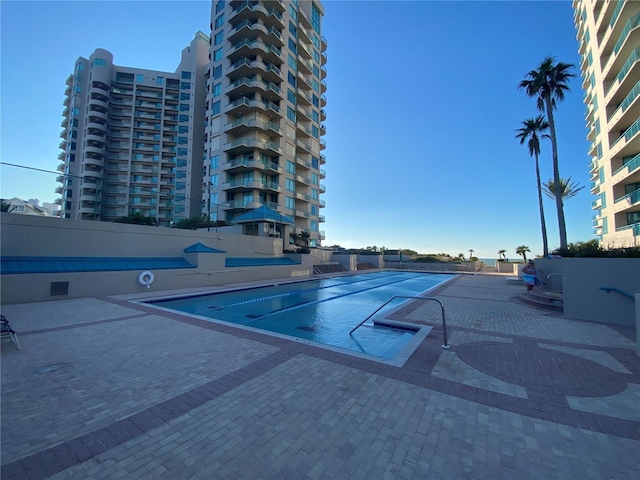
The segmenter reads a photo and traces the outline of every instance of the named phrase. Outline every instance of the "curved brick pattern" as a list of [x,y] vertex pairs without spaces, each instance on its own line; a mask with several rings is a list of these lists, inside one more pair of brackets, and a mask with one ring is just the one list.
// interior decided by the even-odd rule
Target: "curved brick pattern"
[[608,368],[586,359],[560,352],[542,350],[528,345],[508,344],[493,342],[478,342],[460,345],[456,350],[457,355],[468,364],[490,376],[537,391],[547,391],[563,395],[590,397],[600,397],[618,394],[626,388],[627,384],[623,376]]

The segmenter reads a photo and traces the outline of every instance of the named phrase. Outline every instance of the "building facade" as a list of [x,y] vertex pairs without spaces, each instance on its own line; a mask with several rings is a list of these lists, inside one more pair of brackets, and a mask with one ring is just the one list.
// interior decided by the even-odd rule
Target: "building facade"
[[617,247],[637,245],[640,235],[640,8],[640,2],[627,0],[615,1],[573,0],[574,16],[582,61],[580,66],[585,94],[586,116],[590,152],[591,193],[597,197],[592,203],[594,235],[605,245]]
[[61,185],[56,191],[61,194],[61,217],[66,218],[112,221],[134,213],[157,218],[159,225],[167,225],[201,212],[201,189],[204,131],[204,111],[206,88],[204,80],[208,64],[209,37],[199,31],[188,47],[183,50],[181,62],[175,72],[163,72],[116,66],[113,62],[113,56],[108,50],[98,49],[87,59],[80,57],[75,64],[74,73],[67,78],[60,147],[59,181]]
[[[320,181],[326,176],[322,166],[326,160],[323,154],[326,112],[326,41],[322,35],[323,6],[320,2],[308,0],[288,1],[213,1],[211,13],[210,65],[206,76],[207,88],[205,135],[205,159],[202,196],[210,219],[231,221],[236,217],[264,205],[294,220],[294,229],[281,230],[275,224],[273,234],[277,236],[302,235],[310,246],[317,246],[325,236],[319,226],[325,221],[320,212],[325,202],[320,198],[326,189]],[[248,225],[245,233],[253,233]]]

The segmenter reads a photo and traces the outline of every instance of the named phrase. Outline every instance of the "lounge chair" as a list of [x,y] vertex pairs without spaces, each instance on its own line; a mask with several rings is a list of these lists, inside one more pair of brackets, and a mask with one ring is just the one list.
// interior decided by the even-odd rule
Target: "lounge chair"
[[10,339],[14,343],[18,350],[20,350],[20,347],[17,334],[11,327],[9,322],[4,315],[0,315],[0,339]]

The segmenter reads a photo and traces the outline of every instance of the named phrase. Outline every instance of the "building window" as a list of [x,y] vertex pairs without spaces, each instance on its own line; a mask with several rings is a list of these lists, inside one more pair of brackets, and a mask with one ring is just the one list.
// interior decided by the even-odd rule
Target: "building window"
[[319,168],[319,159],[317,157],[313,156],[312,157],[312,162],[311,160],[312,166],[312,167],[316,169]]
[[222,74],[222,66],[220,65],[218,66],[216,66],[213,71],[213,78],[216,79],[220,78]]
[[287,109],[287,118],[292,121],[295,122],[296,120],[296,113],[294,109],[288,106]]
[[288,65],[293,71],[297,71],[297,62],[295,58],[291,55],[289,55],[288,58]]
[[312,110],[312,120],[315,122],[319,122],[319,114],[316,110]]
[[314,30],[319,34],[320,34],[321,22],[321,17],[319,9],[317,8],[315,4],[312,4],[311,13],[311,23]]
[[288,160],[286,162],[286,171],[291,174],[295,174],[295,164],[292,162]]
[[71,110],[72,117],[73,116],[78,116],[80,112],[80,109],[77,107],[73,107]]
[[316,34],[312,34],[311,36],[312,38],[312,42],[315,47],[319,49],[320,49],[320,41],[317,35]]
[[221,108],[221,102],[218,100],[212,104],[212,113],[213,115],[220,114]]
[[296,94],[290,89],[288,89],[287,96],[288,100],[293,104],[295,105],[296,103]]
[[289,48],[292,52],[297,53],[297,45],[295,41],[291,38],[289,38],[288,42]]
[[296,87],[296,81],[297,81],[296,77],[292,72],[288,72],[288,83],[293,86]]
[[79,95],[82,91],[82,89],[81,85],[75,85],[73,89],[73,93],[78,93]]
[[319,107],[319,98],[315,95],[316,94],[312,95],[312,103],[315,107]]
[[213,96],[215,97],[221,94],[222,83],[218,83],[213,86]]
[[216,14],[223,10],[224,10],[225,4],[225,0],[219,0],[216,4]]
[[213,156],[212,156],[210,160],[210,168],[213,169],[217,168],[219,163],[219,156],[217,155]]
[[315,215],[314,216],[318,214],[318,209],[317,205],[313,204],[312,204],[310,208],[311,214],[311,215]]
[[181,93],[180,96],[180,100],[186,101],[190,100],[190,94],[188,93]]
[[216,18],[214,28],[216,29],[221,27],[224,23],[224,13]]
[[177,155],[180,156],[186,156],[188,154],[188,150],[185,148],[178,148],[177,151]]
[[293,4],[289,4],[289,13],[292,18],[297,22],[298,20],[298,14]]
[[295,210],[295,201],[293,197],[286,197],[286,208],[288,208],[292,210]]
[[177,143],[181,145],[184,145],[188,143],[188,138],[186,137],[178,137]]
[[312,87],[314,91],[319,92],[319,83],[316,79],[312,79]]
[[318,184],[319,182],[318,183],[319,177],[318,179],[318,174],[311,172],[310,179],[312,184]]
[[295,192],[295,182],[291,179],[286,179],[286,190],[293,192]]
[[210,182],[213,187],[218,186],[218,174],[214,174],[210,176]]
[[164,77],[157,77],[156,80],[156,84],[159,85],[163,85],[164,83]]
[[310,225],[311,223],[311,230],[315,232],[318,231],[318,221],[316,220],[311,220]]
[[181,74],[181,78],[185,80],[190,80],[191,78],[191,72],[189,71],[182,71]]
[[93,60],[93,65],[96,66],[106,66],[106,59],[96,58]]
[[188,104],[179,104],[179,111],[183,112],[187,111],[187,113],[190,109],[190,105]]
[[318,190],[316,189],[311,189],[311,198],[315,200],[317,200],[319,198],[318,194]]
[[224,31],[222,30],[215,34],[214,39],[214,45],[218,45],[221,43],[222,43],[224,36]]
[[312,69],[314,76],[319,77],[320,77],[320,70],[318,66],[314,64],[312,65]]
[[84,71],[85,65],[81,63],[77,63],[79,64],[76,64],[76,72],[80,72]]
[[185,90],[189,90],[191,88],[191,84],[188,82],[181,82],[180,87],[180,89]]
[[179,115],[178,119],[180,123],[181,122],[188,122],[189,120],[189,115]]
[[220,61],[222,58],[223,49],[221,48],[218,49],[214,51],[213,61]]
[[188,133],[189,127],[187,126],[182,126],[182,125],[178,127],[178,133],[185,134],[183,133]]
[[312,136],[316,138],[319,138],[319,130],[317,126],[313,125],[312,124],[311,130],[312,128]]
[[142,74],[137,74],[136,77],[136,82],[139,83],[143,83],[145,78],[146,77]]

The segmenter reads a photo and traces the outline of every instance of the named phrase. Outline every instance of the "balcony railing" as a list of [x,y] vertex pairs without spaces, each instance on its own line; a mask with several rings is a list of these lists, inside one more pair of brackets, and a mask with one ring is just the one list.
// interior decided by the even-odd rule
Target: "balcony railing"
[[617,54],[626,40],[631,30],[639,25],[640,25],[640,14],[637,14],[628,20],[615,45],[613,50],[615,54]]
[[625,169],[628,169],[628,173],[630,173],[640,167],[640,153],[639,153],[629,161],[613,172],[612,176],[614,176],[621,171]]
[[619,202],[627,200],[629,204],[634,204],[640,201],[640,189],[638,189],[628,194],[618,198],[614,200],[614,203],[619,203]]
[[627,74],[633,66],[640,58],[640,46],[639,48],[634,49],[626,61],[614,80],[605,92],[605,97],[610,92],[612,88],[623,81]]
[[610,148],[611,149],[621,140],[624,138],[627,142],[628,141],[636,134],[640,131],[640,119],[638,119],[614,142],[613,143]]

